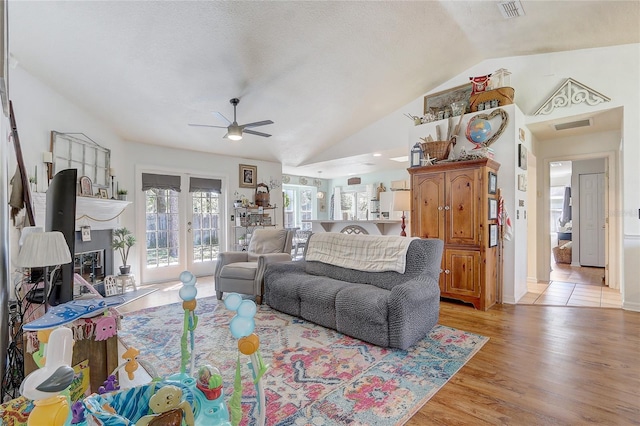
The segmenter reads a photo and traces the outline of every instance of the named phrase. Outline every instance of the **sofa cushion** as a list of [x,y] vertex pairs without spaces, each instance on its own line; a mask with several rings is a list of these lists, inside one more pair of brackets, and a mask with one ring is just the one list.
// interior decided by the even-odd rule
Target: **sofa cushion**
[[225,278],[232,278],[246,280],[254,280],[257,269],[257,262],[238,262],[236,263],[231,263],[223,266],[220,272],[220,277]]
[[336,296],[336,330],[347,335],[354,336],[374,344],[385,347],[389,346],[388,319],[388,302],[390,291],[366,284],[355,284],[339,291]]
[[349,282],[341,281],[325,277],[315,276],[309,276],[298,288],[298,294],[300,301],[300,316],[305,319],[315,323],[329,328],[336,329],[336,297],[342,290],[355,284]]

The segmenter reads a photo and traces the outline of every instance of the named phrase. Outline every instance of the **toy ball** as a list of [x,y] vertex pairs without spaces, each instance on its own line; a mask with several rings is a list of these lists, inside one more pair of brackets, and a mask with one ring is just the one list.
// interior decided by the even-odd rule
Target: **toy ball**
[[478,144],[483,143],[488,139],[492,129],[489,121],[484,119],[474,118],[469,123],[467,129],[466,135],[469,140],[474,143]]
[[194,286],[196,282],[196,277],[191,272],[187,271],[183,271],[179,276],[179,280],[186,286]]
[[236,311],[239,307],[242,302],[242,298],[239,294],[235,293],[229,293],[225,299],[224,303],[226,308],[233,311]]
[[254,333],[253,333],[245,337],[240,338],[238,341],[238,348],[241,353],[245,355],[251,355],[256,352],[259,348],[259,337]]
[[179,295],[181,299],[185,301],[189,301],[195,299],[195,298],[197,294],[197,290],[194,286],[190,286],[185,284],[179,291]]
[[257,310],[256,306],[254,302],[250,300],[244,300],[240,305],[237,310],[237,314],[240,316],[249,318],[253,318],[256,314]]
[[255,323],[252,318],[248,318],[240,316],[235,316],[230,323],[230,329],[232,334],[234,338],[239,338],[247,336],[253,332],[255,328]]

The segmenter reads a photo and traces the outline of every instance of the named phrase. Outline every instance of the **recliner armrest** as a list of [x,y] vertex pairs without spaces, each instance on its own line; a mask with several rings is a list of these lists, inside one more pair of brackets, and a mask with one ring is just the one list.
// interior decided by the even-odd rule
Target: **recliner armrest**
[[216,281],[219,279],[222,267],[228,264],[233,263],[240,262],[244,262],[248,261],[248,252],[244,251],[245,252],[235,251],[225,252],[219,253],[214,273],[214,280]]

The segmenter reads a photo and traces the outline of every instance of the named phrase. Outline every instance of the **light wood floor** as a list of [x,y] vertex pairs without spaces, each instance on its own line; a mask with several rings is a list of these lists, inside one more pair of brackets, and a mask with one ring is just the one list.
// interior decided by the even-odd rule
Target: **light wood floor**
[[563,306],[573,306],[615,308],[620,309],[622,305],[622,298],[619,289],[612,289],[604,285],[603,279],[604,269],[592,267],[578,267],[565,264],[559,264],[551,263],[550,283],[527,283],[528,293],[519,300],[517,304],[529,304]]
[[[640,360],[640,314],[619,309],[609,309],[524,305],[497,305],[485,313],[468,306],[449,302],[441,302],[440,324],[480,334],[491,338],[485,345],[407,424],[413,426],[434,425],[480,425],[484,424],[533,425],[573,425],[595,423],[614,425],[640,424]],[[178,293],[180,283],[158,286],[159,290],[119,309],[122,313],[179,301]],[[200,278],[197,285],[199,298],[214,294],[212,278]]]

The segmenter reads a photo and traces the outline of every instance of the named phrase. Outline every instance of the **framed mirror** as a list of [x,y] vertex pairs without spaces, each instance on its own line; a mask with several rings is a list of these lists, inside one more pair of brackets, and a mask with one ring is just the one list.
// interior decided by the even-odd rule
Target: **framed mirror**
[[51,179],[54,174],[64,169],[74,168],[78,170],[78,177],[85,176],[89,178],[94,186],[107,188],[110,179],[109,175],[110,163],[110,150],[101,146],[87,136],[81,133],[64,133],[53,131],[51,133],[51,150],[53,158],[53,162],[49,170],[49,178]]

